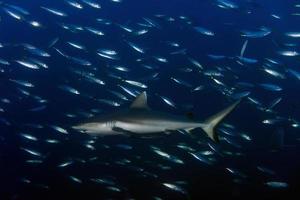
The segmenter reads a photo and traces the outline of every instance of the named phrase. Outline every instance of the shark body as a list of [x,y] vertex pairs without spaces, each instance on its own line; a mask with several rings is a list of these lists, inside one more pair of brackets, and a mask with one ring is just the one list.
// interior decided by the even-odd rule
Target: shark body
[[147,100],[147,96],[146,92],[143,92],[134,100],[129,109],[124,110],[120,111],[100,117],[93,118],[85,122],[72,127],[73,129],[90,134],[96,136],[125,134],[127,133],[137,135],[141,135],[157,133],[161,133],[166,131],[179,130],[183,130],[190,131],[196,128],[202,128],[211,139],[218,142],[218,137],[214,131],[215,128],[225,116],[227,116],[237,105],[239,101],[235,103],[218,113],[203,122],[193,120],[187,117],[180,116],[157,111],[153,110],[148,107]]

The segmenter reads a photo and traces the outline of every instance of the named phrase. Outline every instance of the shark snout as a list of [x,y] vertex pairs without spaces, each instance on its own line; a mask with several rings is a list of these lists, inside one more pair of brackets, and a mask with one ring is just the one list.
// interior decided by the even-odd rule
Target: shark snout
[[71,128],[77,131],[84,133],[93,134],[97,134],[102,132],[106,132],[109,131],[108,127],[105,126],[105,123],[100,123],[92,122],[90,123],[84,123],[73,126]]
[[71,128],[76,130],[80,129],[80,126],[78,125],[74,125],[76,126],[72,126]]
[[71,127],[72,129],[80,132],[86,132],[88,130],[86,126],[83,124],[77,124],[79,125],[75,125]]

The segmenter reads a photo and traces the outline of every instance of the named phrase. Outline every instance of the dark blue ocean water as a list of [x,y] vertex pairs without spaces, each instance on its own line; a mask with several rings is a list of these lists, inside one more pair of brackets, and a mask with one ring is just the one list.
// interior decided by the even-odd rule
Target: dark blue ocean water
[[[0,65],[0,109],[0,199],[186,199],[215,198],[219,197],[233,199],[272,199],[276,197],[285,198],[299,194],[299,160],[300,80],[288,70],[299,71],[299,56],[284,56],[277,52],[284,50],[299,51],[299,38],[286,37],[286,33],[299,31],[299,16],[292,14],[300,11],[296,1],[246,0],[234,1],[239,8],[219,8],[220,1],[206,0],[175,0],[169,1],[147,0],[143,1],[127,0],[118,3],[107,0],[97,0],[102,9],[95,9],[78,0],[85,8],[78,9],[61,0],[19,1],[4,1],[0,6],[0,45],[0,58],[8,61],[11,65]],[[203,120],[234,102],[234,93],[251,92],[223,122],[234,126],[234,136],[228,136],[218,129],[218,133],[233,143],[222,140],[217,145],[209,139],[201,129],[192,130],[193,134],[174,132],[149,138],[118,136],[94,137],[72,130],[72,126],[86,119],[88,114],[99,116],[127,108],[135,98],[122,89],[120,85],[138,92],[147,91],[149,106],[153,109],[183,116],[191,112],[196,119]],[[35,57],[48,65],[48,69],[30,69],[18,64],[15,60],[26,60]],[[266,26],[272,33],[262,38],[249,38],[241,36],[241,30],[258,30]],[[63,29],[61,24],[95,28],[104,32],[104,36],[96,36],[85,29],[74,31]],[[257,59],[258,63],[241,65],[237,62],[242,46],[248,40],[245,57]],[[119,60],[105,59],[96,54],[98,49],[112,49],[118,52]],[[89,72],[106,83],[104,85],[92,83],[73,71]],[[24,46],[24,42],[49,53],[51,57],[43,57],[31,54]],[[13,4],[30,12],[19,21],[8,14],[7,9],[22,15],[19,10],[8,7]],[[82,66],[59,54],[54,47],[70,56],[90,61],[92,66]],[[212,160],[210,165],[197,159],[190,154],[207,150],[212,151],[212,156],[202,156]],[[155,147],[181,160],[184,164],[175,163],[155,153],[151,147]],[[119,25],[124,25],[135,31],[145,28],[149,31],[141,36],[123,30]],[[273,91],[260,87],[261,82],[281,86],[282,91]],[[144,89],[124,83],[123,79],[142,82],[149,87]],[[66,13],[68,17],[61,17],[47,11],[40,6],[57,9]],[[59,89],[60,85],[68,85],[80,91],[78,95]],[[205,35],[196,31],[194,27],[203,27],[214,32],[214,36]],[[68,40],[85,45],[85,51],[69,47]],[[263,70],[265,66],[283,74],[284,78],[268,74]],[[18,85],[11,80],[25,80],[35,85],[30,88]],[[97,101],[98,98],[120,102],[120,106],[116,107]],[[130,47],[126,41],[139,45],[146,52],[141,54]],[[281,98],[280,102],[272,108],[272,112],[265,112],[268,106],[275,98]],[[117,91],[128,97],[128,102],[119,99],[109,91]],[[204,75],[207,70],[215,70],[221,73],[220,77]],[[288,187],[268,186],[267,182],[285,182]],[[37,28],[27,24],[31,20],[39,21],[43,26]],[[160,96],[167,97],[175,103],[175,107],[166,104]],[[188,58],[196,59],[204,68],[199,70]],[[144,18],[153,20],[157,26],[145,27],[139,24],[149,25]],[[52,128],[53,125],[64,128],[69,134],[64,134]],[[22,132],[34,136],[37,140],[28,140],[22,136]],[[238,82],[252,83],[253,87],[238,87]],[[116,64],[128,68],[128,72],[115,70]],[[96,183],[93,179],[113,180],[113,183]],[[168,188],[163,183],[176,184],[181,190]],[[209,54],[226,56],[223,60],[212,59]],[[171,77],[187,82],[189,86],[176,83]],[[156,56],[164,57],[169,61],[165,63],[157,61]],[[277,60],[280,65],[270,64],[265,58]],[[178,145],[183,143],[194,151],[181,149]],[[62,162],[71,161],[71,166],[58,167]],[[99,18],[109,20],[109,25],[97,22]],[[41,156],[32,155],[23,149],[39,152]],[[251,137],[250,142],[240,137],[244,133]],[[191,91],[199,85],[205,86],[203,90]],[[178,42],[179,47],[170,46],[167,42]],[[52,47],[48,46],[56,37],[58,42]],[[248,97],[258,100],[258,104],[252,104]],[[92,140],[93,150],[87,147],[87,142]],[[270,125],[262,122],[267,119],[274,119]],[[56,144],[48,143],[47,139],[57,140]],[[273,139],[283,133],[283,140]],[[172,53],[184,49],[184,54]],[[221,81],[224,85],[216,84],[214,79]],[[23,94],[20,89],[28,91],[30,95]],[[149,71],[143,64],[153,66]],[[33,164],[27,160],[41,160]],[[273,18],[272,14],[279,15],[280,19]],[[207,144],[216,146],[217,152]],[[260,171],[258,165],[268,170]],[[42,106],[42,110],[30,110]],[[76,117],[67,117],[70,112]],[[292,48],[287,43],[296,44]],[[122,80],[112,77],[119,76]],[[157,72],[158,77],[152,77]],[[111,187],[120,189],[115,191]]]

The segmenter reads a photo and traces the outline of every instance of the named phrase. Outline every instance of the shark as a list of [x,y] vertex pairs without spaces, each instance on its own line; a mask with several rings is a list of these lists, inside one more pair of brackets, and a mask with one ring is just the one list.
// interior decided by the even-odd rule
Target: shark
[[147,93],[145,92],[140,93],[132,103],[129,108],[98,117],[94,117],[71,127],[80,132],[90,134],[88,135],[96,136],[115,135],[126,134],[138,136],[144,136],[147,134],[153,134],[179,130],[185,130],[189,132],[197,128],[201,128],[207,135],[211,139],[215,142],[219,141],[218,135],[215,131],[216,126],[239,104],[240,100],[237,101],[226,108],[215,114],[203,121],[199,121],[195,120],[190,117],[171,114],[154,110],[149,107],[147,101]]

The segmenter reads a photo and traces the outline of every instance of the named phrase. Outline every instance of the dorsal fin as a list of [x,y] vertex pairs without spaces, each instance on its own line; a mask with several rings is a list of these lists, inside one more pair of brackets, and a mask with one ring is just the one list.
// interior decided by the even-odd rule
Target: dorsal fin
[[137,96],[135,100],[134,100],[130,106],[130,108],[144,109],[148,109],[147,100],[147,95],[145,91],[143,92]]

